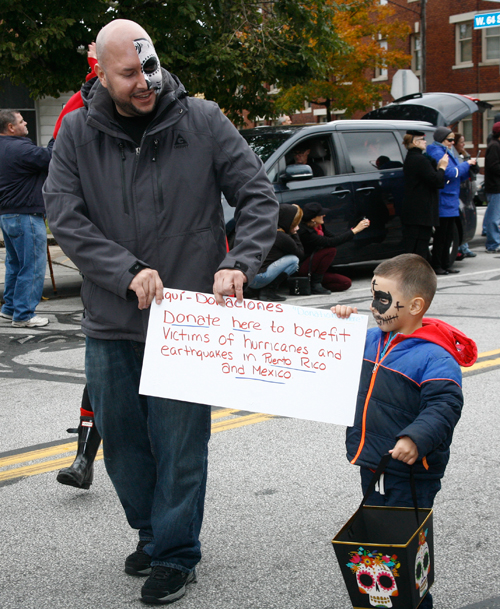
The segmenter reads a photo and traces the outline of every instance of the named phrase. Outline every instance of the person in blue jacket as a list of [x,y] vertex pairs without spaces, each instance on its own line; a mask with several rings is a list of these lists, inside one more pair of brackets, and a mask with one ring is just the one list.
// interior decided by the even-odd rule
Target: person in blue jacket
[[435,229],[432,257],[432,265],[437,275],[446,275],[450,273],[459,273],[459,270],[451,268],[453,261],[448,253],[453,239],[454,226],[459,215],[459,202],[460,184],[469,178],[470,166],[475,164],[475,159],[461,162],[458,156],[454,153],[453,146],[455,136],[452,130],[446,127],[438,127],[434,133],[434,143],[427,147],[426,154],[438,162],[447,153],[449,157],[449,162],[445,172],[445,187],[439,191],[439,225]]
[[28,137],[27,125],[20,112],[12,110],[0,110],[0,226],[4,239],[6,251],[5,270],[4,303],[0,311],[0,318],[10,321],[13,327],[43,327],[49,323],[49,319],[35,315],[35,310],[42,297],[47,261],[47,236],[44,218],[45,208],[42,193],[42,186],[47,176],[49,164],[51,160],[53,142],[46,148],[35,145]]
[[[443,321],[424,317],[433,299],[437,285],[437,279],[430,264],[418,254],[404,254],[383,262],[373,271],[371,311],[378,327],[368,330],[359,386],[354,423],[346,432],[347,457],[351,464],[359,466],[363,493],[367,492],[373,473],[384,454],[390,453],[392,457],[375,491],[367,499],[367,505],[402,507],[413,507],[409,479],[411,465],[414,471],[417,500],[419,507],[432,508],[449,460],[453,431],[460,418],[463,404],[461,366],[471,367],[477,359],[477,344],[461,332]],[[338,304],[330,310],[340,318],[348,318],[357,308]],[[421,588],[422,601],[418,609],[433,609],[432,595]]]

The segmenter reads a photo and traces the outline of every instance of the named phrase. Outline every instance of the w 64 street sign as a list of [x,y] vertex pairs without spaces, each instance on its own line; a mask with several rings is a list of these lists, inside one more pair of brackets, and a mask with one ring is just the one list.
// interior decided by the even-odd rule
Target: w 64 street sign
[[474,29],[478,29],[491,27],[500,26],[500,12],[493,12],[495,13],[482,14],[474,16]]

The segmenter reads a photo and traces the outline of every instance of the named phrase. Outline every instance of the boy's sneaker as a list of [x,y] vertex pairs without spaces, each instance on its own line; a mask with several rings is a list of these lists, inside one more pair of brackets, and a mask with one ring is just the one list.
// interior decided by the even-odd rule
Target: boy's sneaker
[[10,315],[6,313],[0,311],[0,317],[8,320],[12,320],[13,319],[13,315]]
[[125,561],[125,572],[130,575],[137,576],[148,576],[151,572],[151,556],[145,552],[143,548],[151,541],[145,540],[139,541],[135,552],[134,552],[127,557]]
[[35,316],[28,320],[18,321],[12,321],[12,327],[27,327],[29,328],[34,327],[41,327],[46,326],[49,322],[48,318],[44,318],[37,316]]
[[181,598],[185,593],[187,584],[196,581],[196,570],[188,573],[169,567],[163,566],[154,566],[150,576],[143,586],[141,592],[141,600],[147,604],[166,604],[171,603]]

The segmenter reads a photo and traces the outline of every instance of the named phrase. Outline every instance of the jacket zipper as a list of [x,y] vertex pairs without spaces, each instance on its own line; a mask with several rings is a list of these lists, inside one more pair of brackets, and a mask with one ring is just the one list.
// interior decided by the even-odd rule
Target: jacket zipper
[[392,350],[398,343],[391,345],[380,361],[379,362],[380,346],[380,341],[379,341],[375,364],[373,368],[369,387],[364,406],[362,422],[362,431],[360,443],[356,454],[350,463],[355,464],[363,449],[365,441],[366,429],[366,422],[368,406],[371,397],[378,372],[379,366],[386,358]]
[[[159,164],[156,164],[156,168],[157,188],[159,200],[159,204],[160,208],[164,209],[163,192],[160,172],[161,173]],[[152,162],[157,163],[157,157],[159,145],[159,139],[154,139],[153,144],[153,153]]]
[[125,162],[126,160],[124,146],[123,142],[119,142],[118,146],[119,146],[121,154],[121,166],[120,164],[121,174],[122,190],[123,198],[124,212],[128,215],[130,215],[129,205],[128,201],[126,185],[125,176]]

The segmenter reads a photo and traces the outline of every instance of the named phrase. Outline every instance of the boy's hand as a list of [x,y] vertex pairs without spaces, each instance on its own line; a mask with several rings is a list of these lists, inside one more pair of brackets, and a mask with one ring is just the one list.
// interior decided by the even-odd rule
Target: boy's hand
[[338,318],[345,319],[349,318],[352,313],[357,314],[358,312],[357,308],[346,305],[337,305],[331,308],[332,313],[336,315]]
[[418,457],[418,450],[416,444],[409,437],[405,436],[400,438],[393,449],[389,451],[394,459],[400,460],[409,465],[413,465]]

